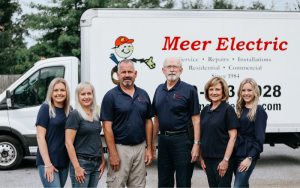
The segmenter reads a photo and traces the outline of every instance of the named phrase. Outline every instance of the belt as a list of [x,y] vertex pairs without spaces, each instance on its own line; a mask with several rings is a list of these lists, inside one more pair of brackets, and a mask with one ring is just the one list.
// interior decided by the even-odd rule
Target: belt
[[185,130],[171,131],[161,131],[161,135],[162,134],[166,136],[179,135],[180,134],[187,133],[187,129],[183,129]]
[[101,161],[102,158],[100,157],[95,157],[91,158],[79,156],[76,157],[79,159],[81,159],[91,161],[95,161],[96,162]]
[[140,144],[145,141],[142,141],[142,142],[134,144],[124,144],[116,142],[115,144],[123,145],[130,146],[135,146]]

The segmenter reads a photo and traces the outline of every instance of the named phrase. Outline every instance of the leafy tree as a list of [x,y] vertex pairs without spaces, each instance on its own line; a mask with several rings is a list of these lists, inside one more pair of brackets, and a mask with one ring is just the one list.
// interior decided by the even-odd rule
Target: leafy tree
[[27,30],[23,27],[22,23],[24,17],[18,18],[17,17],[13,23],[13,15],[20,15],[22,11],[21,10],[20,5],[18,1],[8,0],[0,0],[0,24],[5,30],[0,32],[0,60],[1,58],[0,65],[1,69],[0,70],[0,74],[13,74],[18,73],[17,60],[18,52],[23,49],[26,49],[26,45],[24,42],[23,36],[28,34]]
[[29,7],[38,9],[40,13],[34,14],[26,15],[26,26],[30,29],[44,32],[43,36],[37,39],[37,44],[33,46],[28,50],[25,50],[20,53],[19,59],[20,63],[23,62],[28,65],[32,64],[37,61],[42,57],[51,58],[49,57],[68,56],[75,56],[80,58],[81,53],[80,44],[80,32],[79,21],[83,13],[90,8],[157,8],[174,7],[174,0],[162,0],[167,3],[163,6],[160,6],[161,0],[51,0],[51,6],[31,3]]

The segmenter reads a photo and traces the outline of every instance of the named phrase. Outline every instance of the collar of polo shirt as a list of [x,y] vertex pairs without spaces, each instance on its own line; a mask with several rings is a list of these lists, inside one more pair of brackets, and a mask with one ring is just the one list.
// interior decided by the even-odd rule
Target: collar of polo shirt
[[[213,110],[214,111],[219,111],[223,110],[224,104],[227,103],[223,101],[217,106],[218,107]],[[210,105],[209,111],[212,112],[211,109],[212,105],[212,101]]]
[[[117,88],[117,93],[120,95],[124,95],[122,94],[129,95],[123,91],[120,85],[120,84],[119,82],[117,86],[118,90]],[[138,92],[135,83],[134,85],[135,91],[134,95],[135,97],[137,93],[138,95]]]
[[[181,81],[179,77],[179,80],[177,82],[169,91],[172,90],[179,90],[180,89],[180,85]],[[166,81],[163,88],[161,89],[168,91],[168,90],[167,87],[167,81]]]

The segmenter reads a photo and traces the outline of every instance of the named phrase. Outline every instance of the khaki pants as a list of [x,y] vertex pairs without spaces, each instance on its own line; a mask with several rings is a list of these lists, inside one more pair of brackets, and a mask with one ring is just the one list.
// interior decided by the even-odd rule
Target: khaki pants
[[116,144],[116,148],[118,155],[120,159],[120,166],[119,171],[115,172],[112,169],[110,165],[110,156],[108,151],[108,167],[107,178],[106,183],[107,181],[107,187],[120,187],[124,188],[125,186],[130,187],[137,187],[144,188],[146,184],[146,179],[145,156],[145,147],[146,143],[145,141],[135,146],[130,146],[126,145]]

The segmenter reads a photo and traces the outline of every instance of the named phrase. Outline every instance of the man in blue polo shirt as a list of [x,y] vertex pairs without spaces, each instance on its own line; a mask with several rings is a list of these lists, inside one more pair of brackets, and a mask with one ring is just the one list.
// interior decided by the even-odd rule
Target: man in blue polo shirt
[[[199,156],[200,136],[200,112],[198,95],[196,89],[192,86],[180,80],[180,76],[183,70],[182,68],[181,61],[175,57],[170,57],[165,60],[162,70],[168,80],[165,83],[158,86],[155,93],[153,101],[154,121],[153,144],[159,131],[160,133],[158,143],[158,187],[174,187],[174,173],[176,170],[176,183],[177,187],[191,187],[191,180],[195,162]],[[194,138],[189,137],[188,134],[187,126],[192,124],[194,128]],[[155,159],[155,146],[152,146],[152,151]]]
[[[100,120],[103,121],[103,128],[106,142],[109,151],[108,162],[107,187],[145,187],[146,183],[146,172],[145,165],[147,166],[151,164],[152,160],[151,148],[153,125],[151,118],[153,117],[151,103],[147,92],[142,89],[135,86],[134,82],[137,75],[137,71],[135,71],[134,64],[129,60],[125,59],[118,64],[118,70],[117,74],[119,81],[118,86],[107,92],[103,99],[101,107]],[[147,142],[147,151],[145,151],[145,145]]]

